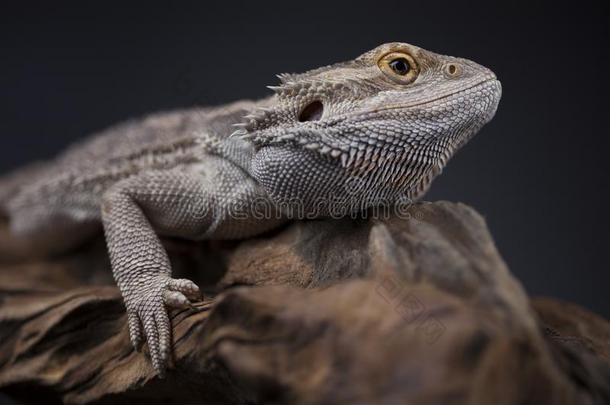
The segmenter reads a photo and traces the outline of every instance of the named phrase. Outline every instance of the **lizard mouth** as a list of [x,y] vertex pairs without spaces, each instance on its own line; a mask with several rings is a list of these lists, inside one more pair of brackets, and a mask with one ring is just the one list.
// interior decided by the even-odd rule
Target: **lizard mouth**
[[445,99],[448,99],[462,94],[477,88],[487,86],[489,85],[495,87],[500,91],[501,87],[500,81],[493,77],[481,81],[471,86],[461,89],[458,91],[447,94],[442,95],[433,99],[412,103],[403,104],[395,105],[389,105],[378,108],[373,109],[368,112],[371,113],[375,113],[398,109],[411,109],[411,108],[423,106],[435,103]]

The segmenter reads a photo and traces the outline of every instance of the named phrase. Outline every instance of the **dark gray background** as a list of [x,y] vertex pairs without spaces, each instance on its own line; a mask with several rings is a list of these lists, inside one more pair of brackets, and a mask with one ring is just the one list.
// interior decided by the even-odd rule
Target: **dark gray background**
[[101,6],[87,4],[74,7],[51,5],[6,9],[1,12],[0,113],[0,171],[4,172],[27,161],[49,157],[73,141],[123,119],[155,111],[198,104],[218,104],[241,98],[255,98],[269,94],[264,85],[275,83],[274,73],[299,71],[351,58],[386,41],[406,41],[437,52],[470,58],[493,69],[503,83],[504,95],[496,117],[467,147],[457,154],[426,198],[463,201],[477,208],[486,218],[500,250],[512,270],[531,293],[549,295],[577,302],[610,318],[609,279],[605,259],[608,249],[607,179],[610,151],[606,148],[610,65],[608,55],[608,6],[576,0],[570,7],[559,2],[475,2],[462,0],[421,2],[403,0],[338,3],[304,1],[266,5],[200,1],[195,8],[176,4]]

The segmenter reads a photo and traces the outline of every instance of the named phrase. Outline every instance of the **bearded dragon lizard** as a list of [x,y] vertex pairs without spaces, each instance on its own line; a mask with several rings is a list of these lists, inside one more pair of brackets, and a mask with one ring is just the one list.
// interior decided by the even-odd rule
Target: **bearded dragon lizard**
[[171,348],[171,328],[167,307],[186,307],[199,296],[199,287],[189,280],[172,278],[170,263],[159,236],[181,237],[194,240],[244,238],[261,233],[292,219],[332,216],[338,208],[345,214],[363,210],[382,202],[396,203],[405,197],[413,201],[422,196],[455,151],[465,144],[495,114],[501,95],[501,85],[492,71],[469,60],[436,54],[405,43],[386,43],[348,62],[339,63],[298,74],[281,74],[279,86],[269,86],[275,94],[258,101],[239,101],[225,106],[160,113],[114,126],[70,148],[54,160],[7,175],[0,182],[0,208],[9,219],[12,233],[29,240],[44,240],[49,248],[63,250],[97,231],[102,223],[114,277],[124,299],[132,345],[138,350],[146,340],[154,369],[161,376],[165,373]]

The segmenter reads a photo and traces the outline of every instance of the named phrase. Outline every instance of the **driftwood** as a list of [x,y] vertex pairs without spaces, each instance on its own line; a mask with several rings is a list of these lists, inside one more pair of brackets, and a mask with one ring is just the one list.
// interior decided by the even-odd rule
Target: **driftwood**
[[507,270],[480,215],[463,204],[442,202],[416,204],[409,213],[410,218],[326,220],[294,223],[269,235],[243,242],[199,244],[168,240],[167,244],[176,272],[209,287],[205,299],[192,309],[172,312],[174,348],[172,368],[165,379],[156,379],[145,352],[134,352],[129,342],[123,305],[117,289],[113,286],[102,240],[97,240],[65,256],[23,262],[7,255],[0,269],[0,391],[23,403],[115,403],[154,402],[196,403],[411,404],[610,404],[610,323],[576,306],[548,299],[530,300]]

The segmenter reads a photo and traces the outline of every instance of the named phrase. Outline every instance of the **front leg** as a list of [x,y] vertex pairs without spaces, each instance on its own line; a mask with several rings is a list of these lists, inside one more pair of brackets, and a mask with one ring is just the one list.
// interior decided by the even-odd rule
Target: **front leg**
[[[114,277],[124,298],[127,311],[130,335],[134,348],[140,349],[145,335],[154,368],[160,376],[164,374],[171,346],[171,327],[166,307],[184,307],[190,305],[189,299],[197,299],[200,295],[197,285],[187,279],[172,279],[170,261],[156,233],[193,238],[209,227],[214,218],[210,205],[213,201],[205,184],[198,175],[170,171],[166,172],[153,172],[130,178],[118,183],[104,195],[102,206],[102,219]],[[207,215],[200,214],[208,211]]]

